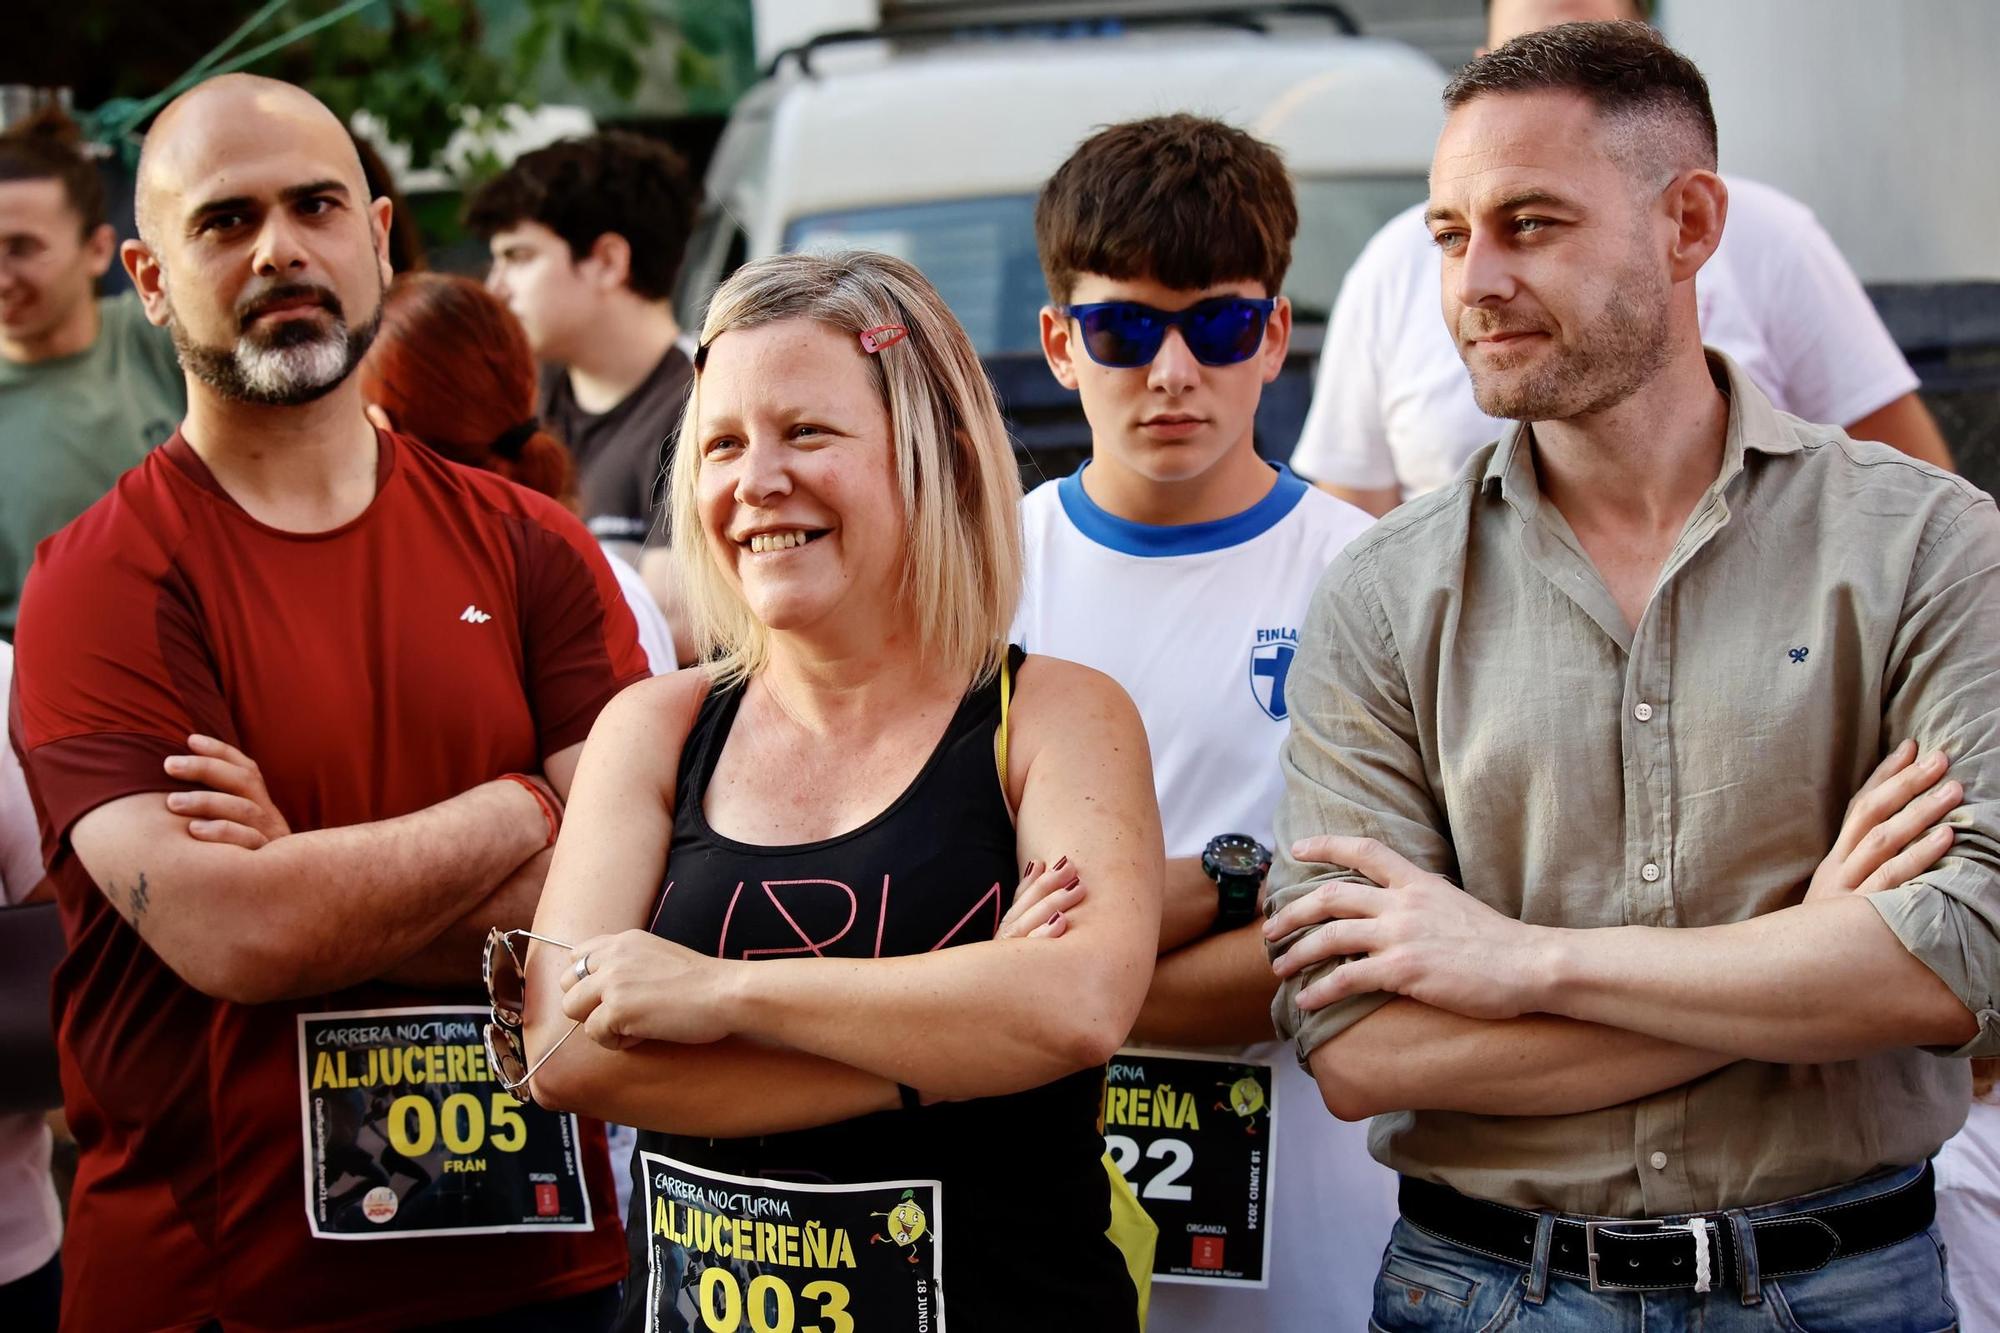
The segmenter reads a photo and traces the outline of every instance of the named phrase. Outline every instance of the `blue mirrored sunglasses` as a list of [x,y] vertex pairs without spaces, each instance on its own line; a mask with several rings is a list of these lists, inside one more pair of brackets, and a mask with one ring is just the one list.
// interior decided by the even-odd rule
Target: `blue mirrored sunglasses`
[[1078,321],[1085,349],[1093,361],[1109,368],[1137,368],[1149,365],[1158,354],[1169,328],[1179,328],[1192,355],[1203,365],[1222,366],[1240,363],[1257,354],[1276,299],[1272,298],[1218,297],[1204,300],[1179,311],[1168,311],[1136,302],[1106,302],[1059,306],[1058,313]]

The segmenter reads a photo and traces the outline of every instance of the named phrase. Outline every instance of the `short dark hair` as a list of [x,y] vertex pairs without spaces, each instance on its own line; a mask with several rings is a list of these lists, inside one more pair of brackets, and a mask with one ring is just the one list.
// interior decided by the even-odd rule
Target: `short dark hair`
[[1298,217],[1292,185],[1281,157],[1271,146],[1223,122],[1187,114],[1174,114],[1113,125],[1085,140],[1057,170],[1041,191],[1034,217],[1039,255],[1050,293],[1057,302],[1067,301],[1079,275],[1089,273],[1117,279],[1149,278],[1173,289],[1194,290],[1245,279],[1261,281],[1268,295],[1277,295],[1288,268]]
[[519,157],[509,169],[480,187],[465,207],[466,225],[485,238],[523,222],[536,222],[563,238],[575,259],[585,256],[600,237],[613,232],[629,242],[631,257],[628,285],[635,294],[649,300],[667,300],[683,260],[700,193],[682,156],[664,142],[626,131],[609,131],[589,136],[563,140]]
[[60,109],[50,108],[0,135],[0,182],[51,179],[59,181],[69,205],[80,216],[82,234],[88,236],[107,221],[105,188],[96,166],[84,153],[82,131]]
[[[1628,154],[1642,154],[1648,164],[1666,152],[1697,159],[1691,164],[1713,169],[1717,160],[1717,129],[1707,82],[1694,63],[1666,43],[1655,30],[1637,21],[1567,23],[1522,35],[1469,63],[1447,83],[1442,99],[1449,112],[1483,96],[1556,90],[1577,92],[1590,100],[1604,118],[1649,122],[1648,132],[1637,136]],[[1663,123],[1681,129],[1681,135],[1657,133]]]

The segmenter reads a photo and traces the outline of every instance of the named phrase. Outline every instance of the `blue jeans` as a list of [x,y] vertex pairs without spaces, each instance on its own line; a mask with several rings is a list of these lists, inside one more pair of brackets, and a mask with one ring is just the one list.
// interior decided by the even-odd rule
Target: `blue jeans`
[[[1833,1261],[1816,1272],[1753,1283],[1747,1292],[1736,1284],[1699,1295],[1690,1290],[1647,1292],[1592,1291],[1587,1283],[1550,1272],[1528,1270],[1433,1237],[1399,1220],[1394,1228],[1376,1281],[1370,1329],[1377,1333],[1481,1333],[1509,1328],[1534,1333],[1951,1333],[1959,1324],[1947,1284],[1945,1252],[1936,1227],[1889,1247]],[[1860,1183],[1789,1201],[1742,1210],[1750,1220],[1867,1197],[1910,1181],[1921,1168],[1907,1168]]]

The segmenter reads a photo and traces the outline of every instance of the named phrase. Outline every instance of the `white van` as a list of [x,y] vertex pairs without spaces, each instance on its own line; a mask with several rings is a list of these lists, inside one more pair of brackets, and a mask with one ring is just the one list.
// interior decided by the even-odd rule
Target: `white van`
[[945,36],[914,36],[892,28],[819,38],[774,60],[769,75],[738,102],[708,172],[703,210],[676,293],[681,318],[694,329],[707,294],[744,260],[785,250],[857,247],[889,252],[914,263],[937,285],[987,361],[1019,440],[1052,476],[1089,444],[1079,410],[1048,374],[1038,351],[1038,310],[1047,301],[1033,236],[1033,204],[1044,181],[1082,139],[1107,124],[1175,110],[1211,115],[1245,128],[1279,148],[1294,175],[1301,220],[1286,290],[1298,311],[1293,365],[1269,393],[1259,419],[1259,448],[1271,457],[1288,457],[1304,414],[1323,326],[1347,266],[1383,222],[1424,196],[1445,74],[1428,57],[1400,43],[1351,35],[1330,15],[1217,22],[1179,16],[1153,27],[1128,15],[1113,21],[976,26]]

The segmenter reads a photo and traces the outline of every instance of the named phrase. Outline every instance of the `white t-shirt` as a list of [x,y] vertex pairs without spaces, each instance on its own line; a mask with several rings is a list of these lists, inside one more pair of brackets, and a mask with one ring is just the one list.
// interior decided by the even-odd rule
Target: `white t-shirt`
[[[1450,482],[1471,454],[1512,426],[1479,412],[1467,373],[1440,311],[1440,258],[1417,205],[1394,218],[1370,241],[1346,276],[1330,320],[1311,407],[1291,462],[1297,471],[1316,481],[1355,488],[1384,489],[1399,485],[1408,497]],[[1919,384],[1844,258],[1808,208],[1771,187],[1728,177],[1729,209],[1723,240],[1699,274],[1696,286],[1702,341],[1733,357],[1781,410],[1814,422],[1845,427],[1912,391]]]
[[[1109,514],[1089,499],[1078,473],[1038,487],[1023,503],[1026,579],[1013,637],[1028,651],[1076,661],[1110,674],[1133,698],[1147,730],[1169,857],[1197,856],[1217,833],[1248,833],[1269,846],[1283,778],[1278,756],[1288,728],[1283,686],[1312,591],[1335,554],[1370,523],[1366,514],[1313,488],[1283,468],[1265,499],[1239,515],[1213,522],[1166,528],[1134,523]],[[1273,1062],[1276,1101],[1270,1286],[1264,1292],[1155,1283],[1147,1327],[1152,1333],[1365,1328],[1377,1265],[1395,1215],[1395,1177],[1367,1154],[1365,1126],[1344,1124],[1325,1112],[1319,1091],[1286,1047],[1273,1041],[1246,1053]]]
[[1938,1224],[1947,1247],[1950,1285],[1963,1333],[2000,1333],[2000,1103],[1974,1102],[1963,1129],[1943,1146],[1935,1158]]
[[[0,1285],[28,1276],[48,1263],[60,1247],[61,1213],[50,1175],[52,1136],[41,1113],[0,1114]],[[40,883],[44,875],[38,824],[18,758],[11,744],[0,735],[0,902],[12,907]],[[11,697],[13,649],[0,641],[0,700]]]
[[678,666],[674,642],[668,623],[638,571],[624,559],[607,549],[605,555],[637,624],[639,643],[647,657],[651,673],[656,676],[674,671]]

